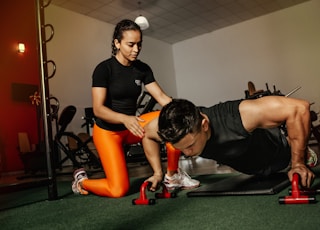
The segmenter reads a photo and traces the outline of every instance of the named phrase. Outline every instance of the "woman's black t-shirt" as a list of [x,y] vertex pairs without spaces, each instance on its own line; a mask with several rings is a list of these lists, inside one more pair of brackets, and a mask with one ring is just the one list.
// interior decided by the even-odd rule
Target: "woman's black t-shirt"
[[[107,98],[104,105],[114,111],[128,115],[135,115],[137,99],[141,93],[142,88],[142,84],[146,85],[155,81],[153,73],[150,67],[146,64],[138,60],[134,61],[130,66],[124,66],[120,63],[119,63],[115,57],[112,57],[104,61],[97,65],[93,73],[92,80],[92,87],[103,87],[107,89]],[[103,129],[117,131],[126,130],[125,126],[121,124],[112,124],[97,118],[96,124]]]

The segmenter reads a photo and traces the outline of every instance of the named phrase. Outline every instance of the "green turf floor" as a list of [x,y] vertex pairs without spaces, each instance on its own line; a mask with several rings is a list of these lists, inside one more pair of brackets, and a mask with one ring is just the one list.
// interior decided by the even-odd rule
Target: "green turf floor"
[[[139,188],[144,179],[131,179],[131,190],[126,197],[116,199],[100,197],[94,195],[82,196],[71,194],[70,182],[59,182],[58,186],[60,198],[51,202],[43,199],[47,191],[45,187],[34,188],[29,191],[21,191],[20,195],[12,193],[9,201],[10,194],[4,199],[4,195],[0,196],[1,206],[7,198],[7,202],[14,202],[14,199],[29,199],[33,196],[40,199],[36,202],[28,202],[15,208],[11,208],[0,211],[1,230],[12,229],[30,229],[34,230],[41,229],[104,229],[108,230],[119,229],[146,229],[150,230],[179,229],[214,229],[257,230],[261,229],[288,230],[320,229],[320,203],[307,205],[278,205],[278,197],[288,195],[288,188],[275,195],[226,196],[190,198],[186,196],[187,191],[179,191],[177,198],[165,199],[157,199],[155,205],[132,205],[132,200],[139,197]],[[222,179],[228,175],[205,175],[194,177],[204,184]],[[154,199],[154,193],[148,192],[146,197]]]

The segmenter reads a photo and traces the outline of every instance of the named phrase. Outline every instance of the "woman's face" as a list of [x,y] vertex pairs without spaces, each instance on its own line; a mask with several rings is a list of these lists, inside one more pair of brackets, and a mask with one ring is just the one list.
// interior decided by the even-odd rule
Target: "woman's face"
[[140,31],[136,30],[128,30],[123,32],[123,37],[121,41],[118,41],[116,38],[114,41],[115,45],[118,50],[117,54],[116,55],[117,59],[121,64],[126,65],[130,65],[131,63],[132,62],[136,60],[140,52],[142,44],[141,36]]

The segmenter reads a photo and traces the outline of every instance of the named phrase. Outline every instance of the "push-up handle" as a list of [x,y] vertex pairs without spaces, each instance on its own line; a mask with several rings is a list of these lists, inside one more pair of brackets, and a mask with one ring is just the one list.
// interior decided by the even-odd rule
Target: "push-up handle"
[[135,205],[154,205],[155,203],[155,199],[148,199],[146,194],[148,185],[150,184],[148,183],[150,182],[146,181],[141,185],[140,190],[140,194],[139,198],[135,199],[132,200],[132,204]]
[[[146,194],[148,186],[149,186],[151,182],[146,181],[141,185],[140,190],[140,194],[139,198],[135,199],[132,200],[132,204],[135,205],[152,205],[156,204],[155,199],[148,199]],[[170,193],[164,184],[160,184],[162,185],[162,192],[160,193],[156,193],[155,196],[157,198],[174,198],[177,196],[175,192]]]
[[295,173],[294,175],[293,173],[292,184],[291,195],[282,197],[279,197],[279,204],[307,204],[316,203],[316,199],[315,196],[302,195],[299,188],[299,174]]

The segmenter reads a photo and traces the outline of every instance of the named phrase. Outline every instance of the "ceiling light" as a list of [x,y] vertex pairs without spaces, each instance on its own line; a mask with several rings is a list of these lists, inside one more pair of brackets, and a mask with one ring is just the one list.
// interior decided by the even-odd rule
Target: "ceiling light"
[[[145,29],[149,28],[149,24],[147,18],[143,16],[140,13],[140,17],[139,15],[135,20],[135,23],[139,25],[142,31],[143,30],[147,30]],[[141,2],[139,0],[138,4],[140,10],[140,8]]]
[[136,23],[140,26],[141,30],[145,30],[145,29],[149,28],[149,24],[147,18],[141,15],[139,16],[135,19],[135,23]]

